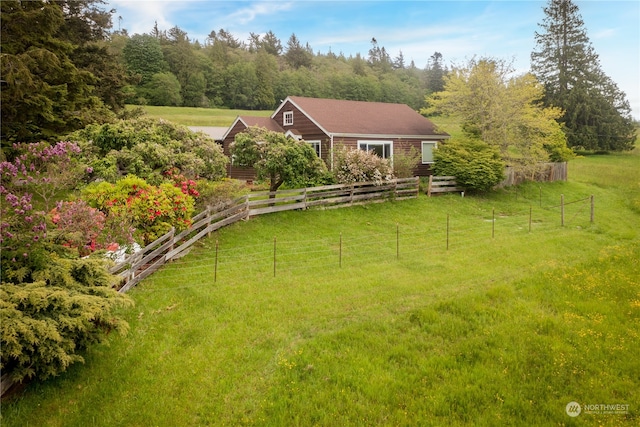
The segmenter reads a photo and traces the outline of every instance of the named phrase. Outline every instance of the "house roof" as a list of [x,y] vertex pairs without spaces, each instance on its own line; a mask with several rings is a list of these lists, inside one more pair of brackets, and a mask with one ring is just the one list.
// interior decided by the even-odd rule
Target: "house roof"
[[340,136],[353,135],[380,135],[413,136],[436,135],[449,136],[445,133],[436,131],[436,126],[430,121],[405,104],[312,98],[295,96],[289,96],[278,108],[271,117],[275,117],[288,100],[293,104],[327,133]]
[[285,132],[283,128],[279,126],[277,122],[270,117],[246,116],[238,116],[238,120],[240,120],[248,127],[254,126],[263,127],[271,131],[281,132],[283,133]]
[[189,126],[189,129],[195,132],[203,132],[203,133],[217,141],[221,141],[226,133],[228,129],[227,127],[223,127],[193,126]]

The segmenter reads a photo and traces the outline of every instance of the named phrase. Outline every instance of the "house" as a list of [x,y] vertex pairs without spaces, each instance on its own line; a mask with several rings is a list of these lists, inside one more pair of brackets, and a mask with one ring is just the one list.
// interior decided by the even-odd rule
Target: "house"
[[[432,151],[438,143],[451,137],[446,133],[437,131],[436,126],[430,121],[406,105],[389,103],[325,99],[291,96],[285,99],[270,117],[260,117],[238,116],[222,139],[225,155],[230,156],[229,148],[236,134],[252,126],[260,126],[272,131],[282,132],[293,138],[301,139],[311,144],[330,169],[334,166],[334,150],[341,146],[370,150],[384,158],[393,158],[394,153],[409,150],[413,145],[421,154],[421,161],[416,165],[415,174],[419,176],[430,176],[430,165],[433,161]],[[241,167],[230,164],[228,173],[231,178],[242,179],[252,179],[256,176],[252,168]]]

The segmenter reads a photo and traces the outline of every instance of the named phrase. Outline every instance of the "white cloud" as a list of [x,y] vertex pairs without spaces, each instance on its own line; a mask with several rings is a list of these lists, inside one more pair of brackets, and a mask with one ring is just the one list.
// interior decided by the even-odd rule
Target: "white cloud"
[[247,24],[253,21],[258,17],[266,15],[274,15],[284,11],[290,10],[293,6],[292,2],[281,3],[271,2],[258,2],[260,3],[255,3],[250,6],[238,10],[227,17],[230,21],[243,25]]
[[115,8],[114,21],[118,20],[118,16],[123,16],[122,28],[127,30],[130,34],[136,34],[149,33],[153,28],[156,22],[161,30],[172,28],[175,24],[171,17],[186,6],[188,2],[172,1],[142,0],[133,1],[131,0],[110,0],[109,6]]

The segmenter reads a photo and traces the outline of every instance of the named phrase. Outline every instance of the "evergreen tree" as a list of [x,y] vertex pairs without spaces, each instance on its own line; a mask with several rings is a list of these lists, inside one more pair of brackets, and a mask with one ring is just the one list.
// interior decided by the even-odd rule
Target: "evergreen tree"
[[447,73],[446,66],[443,66],[443,56],[440,52],[436,52],[429,58],[426,69],[426,86],[428,91],[432,93],[444,90],[444,78]]
[[559,107],[565,112],[560,120],[565,125],[569,146],[595,150],[610,150],[617,151],[633,149],[636,131],[631,115],[631,109],[625,95],[609,77],[602,71],[598,57],[590,43],[578,7],[570,0],[551,0],[544,9],[545,17],[540,25],[543,31],[535,33],[536,49],[531,53],[532,72],[545,86],[545,105]]
[[4,87],[1,92],[1,138],[3,147],[12,142],[30,142],[55,139],[61,135],[80,128],[97,120],[108,117],[110,113],[95,91],[95,85],[99,80],[89,70],[76,66],[72,60],[76,46],[71,25],[67,21],[74,2],[24,1],[0,1],[2,20],[0,36],[2,53],[0,67]]
[[288,62],[290,66],[296,69],[303,67],[310,67],[312,60],[312,55],[307,48],[303,47],[295,34],[292,34],[289,39],[287,43],[287,50],[285,56],[286,61]]

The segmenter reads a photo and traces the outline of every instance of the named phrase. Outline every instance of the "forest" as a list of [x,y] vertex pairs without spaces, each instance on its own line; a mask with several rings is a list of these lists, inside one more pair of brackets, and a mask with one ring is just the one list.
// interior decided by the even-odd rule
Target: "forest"
[[264,35],[253,34],[247,42],[240,40],[224,29],[211,32],[203,44],[190,39],[187,33],[177,27],[162,32],[156,27],[148,34],[127,35],[127,30],[112,34],[110,48],[114,55],[136,80],[128,88],[127,102],[133,104],[165,105],[270,110],[286,97],[292,95],[327,98],[404,103],[416,109],[421,107],[427,94],[443,89],[443,78],[447,71],[442,54],[435,51],[424,68],[418,68],[413,62],[406,64],[401,51],[394,58],[373,37],[368,55],[345,56],[331,52],[326,54],[315,53],[308,43],[303,44],[293,33],[284,44],[271,30]]

